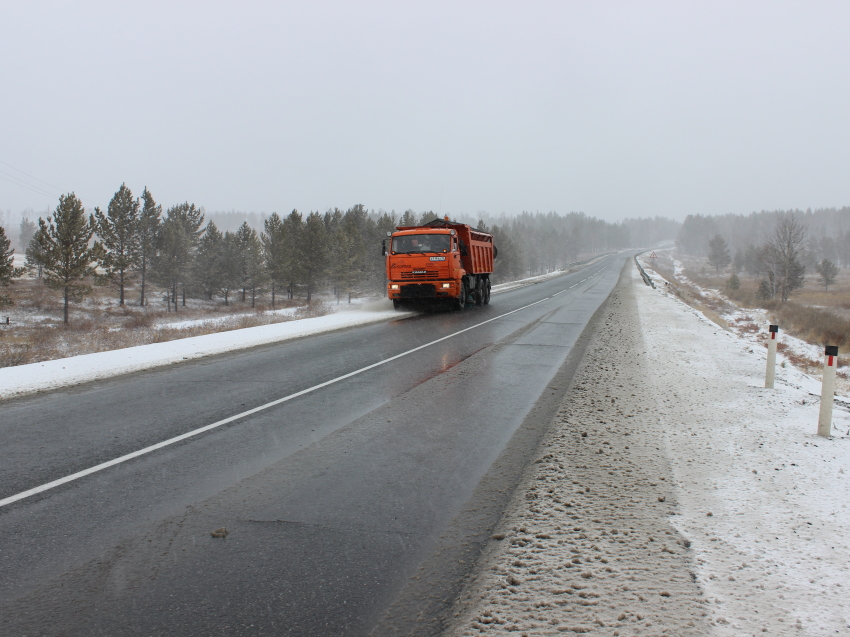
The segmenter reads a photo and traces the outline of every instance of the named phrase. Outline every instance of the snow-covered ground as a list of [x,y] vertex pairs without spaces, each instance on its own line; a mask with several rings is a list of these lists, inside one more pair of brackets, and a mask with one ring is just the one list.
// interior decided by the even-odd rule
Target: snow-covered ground
[[[704,297],[717,301],[727,309],[718,311],[718,316],[726,322],[730,330],[745,339],[753,337],[754,345],[766,349],[769,336],[768,329],[771,321],[767,310],[756,308],[741,308],[731,301],[719,290],[703,287],[695,283],[683,274],[682,263],[673,257],[670,249],[671,259],[674,265],[674,275],[677,281],[685,284],[696,290]],[[812,391],[819,392],[820,378],[820,368],[823,358],[823,348],[780,331],[780,350],[777,356],[777,364],[784,368],[788,367],[791,363],[790,357],[800,360],[806,360],[812,363],[799,380],[801,385]],[[639,259],[658,290],[665,289],[665,280],[651,270],[651,264],[647,263],[648,259],[644,253]],[[845,389],[850,386],[847,382],[847,373],[844,369],[839,370],[838,387]]]
[[776,390],[763,389],[766,355],[753,336],[727,332],[663,290],[645,287],[634,268],[629,286],[616,289],[601,326],[550,431],[483,558],[483,570],[461,597],[451,635],[514,633],[530,636],[581,633],[604,635],[850,635],[850,606],[847,602],[850,543],[846,531],[850,522],[850,418],[845,400],[836,400],[832,438],[817,437],[818,382],[787,365],[777,369]]

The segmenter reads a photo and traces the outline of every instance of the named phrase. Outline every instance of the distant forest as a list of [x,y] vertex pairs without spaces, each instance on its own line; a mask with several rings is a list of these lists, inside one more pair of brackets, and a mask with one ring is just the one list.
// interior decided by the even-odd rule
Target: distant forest
[[810,210],[785,210],[754,212],[748,215],[727,214],[714,216],[688,215],[681,226],[676,237],[677,248],[683,253],[698,256],[708,256],[710,250],[709,241],[719,234],[728,245],[731,252],[742,260],[748,252],[752,253],[770,240],[780,220],[792,216],[805,230],[805,257],[807,264],[820,263],[824,258],[850,268],[850,207]]
[[[207,211],[187,202],[163,210],[147,189],[139,199],[123,184],[105,209],[90,214],[73,194],[63,196],[57,209],[38,215],[29,210],[20,215],[0,211],[6,229],[0,234],[9,268],[11,244],[26,255],[26,269],[72,299],[87,293],[83,280],[92,277],[100,284],[114,286],[123,305],[127,288],[133,286],[136,304],[143,304],[153,288],[164,292],[175,310],[189,298],[222,299],[226,304],[236,298],[253,305],[258,297],[312,297],[317,291],[332,290],[336,295],[381,293],[385,284],[381,241],[397,226],[422,224],[438,217],[433,211],[396,213],[366,209],[364,205],[303,214],[295,209],[287,215]],[[578,212],[562,215],[555,212],[453,219],[492,233],[499,251],[493,279],[505,281],[550,271],[594,255],[631,247],[649,247],[676,236],[681,224],[665,218],[629,219],[614,224]],[[75,245],[74,264],[60,263],[62,241]],[[24,272],[11,270],[6,282]]]

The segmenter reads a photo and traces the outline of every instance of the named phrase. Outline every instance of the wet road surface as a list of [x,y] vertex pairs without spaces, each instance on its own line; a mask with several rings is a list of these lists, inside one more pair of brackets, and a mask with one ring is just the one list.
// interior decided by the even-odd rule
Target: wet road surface
[[[564,366],[587,324],[614,287],[626,256],[615,254],[576,272],[494,296],[490,305],[457,312],[428,314],[281,343],[0,403],[0,500],[294,394],[309,391],[206,432],[0,508],[0,635],[310,635],[435,634],[461,577],[471,565],[551,415],[547,406],[561,396],[570,376]],[[226,538],[210,536],[218,528],[227,528]]]

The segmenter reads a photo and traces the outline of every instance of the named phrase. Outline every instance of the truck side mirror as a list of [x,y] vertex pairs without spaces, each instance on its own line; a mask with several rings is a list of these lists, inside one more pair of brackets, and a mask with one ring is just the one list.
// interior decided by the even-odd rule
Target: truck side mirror
[[382,240],[382,253],[381,251],[382,256],[386,256],[387,252],[386,245],[386,240]]

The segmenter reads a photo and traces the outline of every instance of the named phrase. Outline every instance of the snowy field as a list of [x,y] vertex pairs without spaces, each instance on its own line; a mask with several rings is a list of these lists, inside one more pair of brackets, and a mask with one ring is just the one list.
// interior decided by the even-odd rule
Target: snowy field
[[672,296],[645,286],[633,268],[630,286],[614,291],[605,320],[539,453],[483,558],[483,571],[464,593],[456,611],[455,635],[512,633],[530,636],[581,633],[600,635],[850,635],[850,605],[847,601],[850,548],[846,529],[850,523],[850,416],[844,396],[836,400],[832,439],[816,436],[819,405],[816,380],[786,365],[777,369],[776,390],[763,389],[766,355],[756,336],[726,332]]

